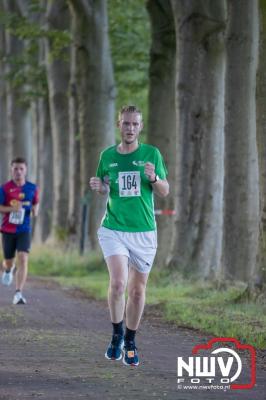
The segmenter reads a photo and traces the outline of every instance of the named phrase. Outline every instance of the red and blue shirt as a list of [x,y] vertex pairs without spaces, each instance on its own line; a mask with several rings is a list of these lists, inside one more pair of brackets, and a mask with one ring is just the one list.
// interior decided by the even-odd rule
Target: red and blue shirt
[[31,232],[31,222],[30,218],[32,206],[39,202],[39,191],[37,185],[27,181],[21,186],[17,186],[13,180],[6,183],[0,187],[0,205],[9,206],[13,206],[17,201],[22,202],[22,206],[25,210],[25,214],[22,223],[16,224],[10,222],[10,213],[3,213],[2,223],[1,228],[1,232],[12,233]]

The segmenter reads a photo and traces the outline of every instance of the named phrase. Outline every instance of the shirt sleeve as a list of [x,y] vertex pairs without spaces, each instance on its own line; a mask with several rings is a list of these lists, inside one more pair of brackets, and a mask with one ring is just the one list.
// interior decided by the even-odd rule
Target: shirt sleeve
[[35,205],[39,203],[39,189],[37,185],[36,187],[33,199],[32,204]]
[[162,180],[166,179],[167,175],[168,175],[168,171],[164,161],[163,157],[158,149],[156,149],[155,160],[155,169],[156,175],[158,175]]
[[1,185],[0,190],[0,205],[4,205],[5,203],[5,193],[3,188]]
[[102,179],[102,181],[105,175],[104,170],[104,165],[103,161],[102,154],[101,154],[97,169],[96,174],[96,176]]

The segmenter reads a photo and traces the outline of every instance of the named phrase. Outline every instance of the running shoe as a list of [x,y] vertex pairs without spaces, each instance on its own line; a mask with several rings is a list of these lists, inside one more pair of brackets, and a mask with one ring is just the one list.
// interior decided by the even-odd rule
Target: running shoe
[[13,303],[14,305],[21,304],[26,304],[26,299],[23,297],[21,292],[16,292],[13,299]]
[[123,336],[118,334],[114,334],[112,337],[112,339],[106,351],[105,356],[107,359],[112,360],[120,360],[122,357],[122,351],[124,343]]
[[123,363],[126,365],[133,366],[138,366],[139,364],[139,360],[137,352],[137,349],[134,341],[128,341],[130,342],[125,342],[124,351]]
[[13,280],[13,272],[15,267],[12,267],[10,271],[9,272],[5,271],[3,272],[2,277],[2,284],[6,286],[10,286]]

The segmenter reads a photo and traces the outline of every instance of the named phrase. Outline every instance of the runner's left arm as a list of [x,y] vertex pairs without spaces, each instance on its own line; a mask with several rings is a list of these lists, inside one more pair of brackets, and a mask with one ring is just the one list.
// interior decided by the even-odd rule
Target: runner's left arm
[[35,217],[37,217],[39,210],[39,203],[34,205],[33,204],[32,211],[32,215]]
[[39,188],[36,186],[34,197],[32,201],[32,213],[33,217],[37,217],[39,210]]
[[148,178],[153,188],[154,193],[160,197],[166,197],[169,193],[169,184],[167,180],[168,179],[160,179],[160,178],[156,173],[154,164],[150,162],[146,162],[144,172]]
[[154,183],[152,183],[152,185],[154,193],[160,197],[166,197],[169,193],[169,184],[167,180],[166,179],[164,180],[159,179]]

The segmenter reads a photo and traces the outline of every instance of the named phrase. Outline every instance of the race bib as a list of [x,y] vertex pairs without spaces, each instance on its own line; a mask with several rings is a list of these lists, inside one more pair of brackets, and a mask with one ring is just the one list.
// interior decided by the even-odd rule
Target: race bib
[[19,225],[23,224],[25,213],[25,209],[23,208],[20,210],[15,212],[11,212],[9,216],[9,223],[16,224],[14,225]]
[[119,172],[119,195],[120,197],[124,197],[141,196],[141,184],[140,171],[133,171],[129,172]]

